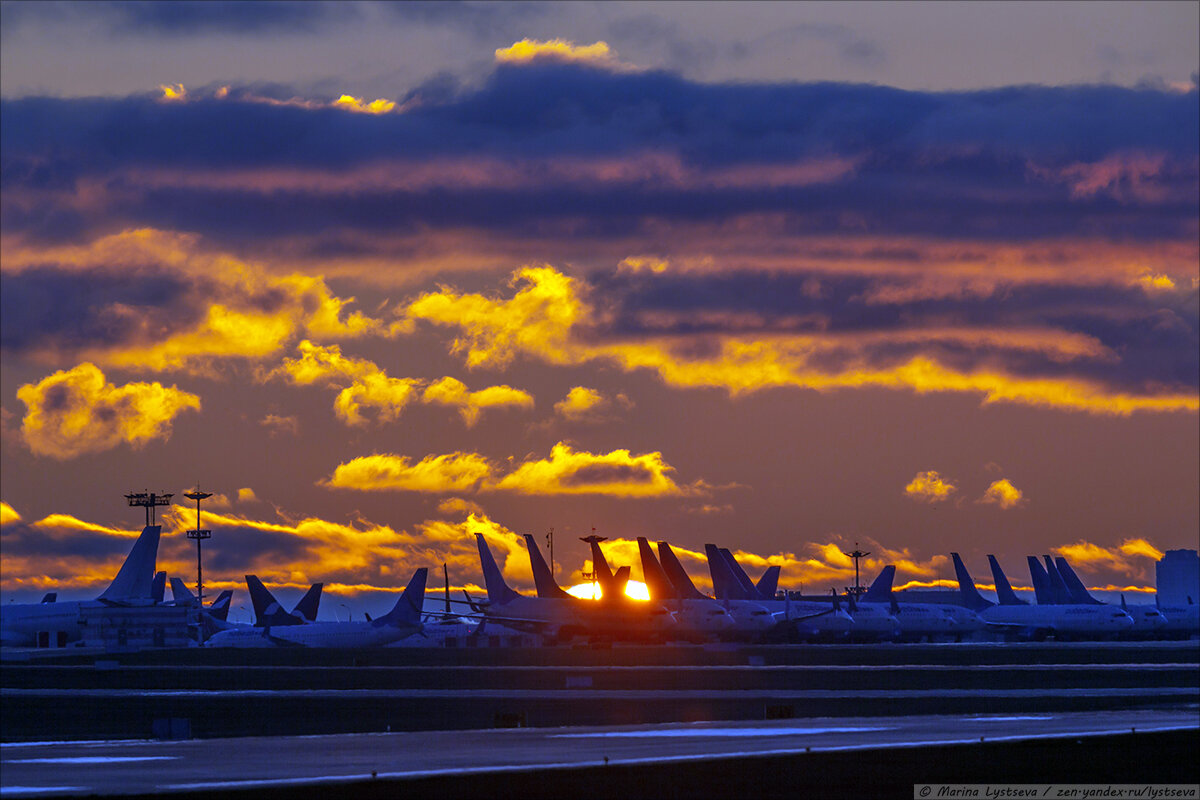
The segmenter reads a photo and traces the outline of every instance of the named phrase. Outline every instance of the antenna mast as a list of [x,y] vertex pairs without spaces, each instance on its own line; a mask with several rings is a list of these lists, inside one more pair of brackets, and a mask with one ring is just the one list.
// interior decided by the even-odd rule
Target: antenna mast
[[861,587],[859,577],[859,560],[871,554],[858,550],[858,542],[855,542],[855,549],[851,552],[842,554],[848,557],[853,558],[855,566],[855,583],[852,591],[849,586],[846,591],[851,591],[856,597],[864,593],[864,589]]

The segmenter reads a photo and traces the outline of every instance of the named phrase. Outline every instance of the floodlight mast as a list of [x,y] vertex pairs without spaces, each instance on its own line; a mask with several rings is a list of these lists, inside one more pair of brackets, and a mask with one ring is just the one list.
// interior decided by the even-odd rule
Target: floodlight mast
[[196,529],[187,531],[186,534],[187,538],[196,540],[197,552],[197,598],[199,603],[202,608],[204,597],[203,591],[202,574],[201,541],[212,537],[212,531],[200,528],[200,506],[201,500],[211,497],[212,493],[202,492],[198,487],[194,490],[189,491],[183,494],[189,499],[195,500],[197,517]]
[[164,493],[143,492],[125,494],[129,507],[144,507],[146,515],[146,526],[148,527],[154,524],[154,507],[159,506],[166,506],[171,504],[172,493]]
[[861,587],[859,577],[859,560],[871,554],[858,550],[858,542],[855,542],[855,547],[854,551],[847,553],[843,552],[843,555],[854,559],[855,569],[855,584],[853,588],[847,587],[847,590],[852,592],[856,597],[864,593],[865,590]]
[[[592,599],[597,599],[598,593],[598,577],[595,560],[593,558],[593,567],[590,573],[584,572],[582,577],[589,578],[593,585]],[[592,527],[590,536],[578,538],[585,543],[598,545],[599,542],[607,540],[608,538],[596,535],[596,528]]]

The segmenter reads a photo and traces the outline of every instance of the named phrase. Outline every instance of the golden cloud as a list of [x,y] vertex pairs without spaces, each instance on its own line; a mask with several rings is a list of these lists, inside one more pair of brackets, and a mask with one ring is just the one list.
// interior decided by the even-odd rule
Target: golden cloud
[[936,503],[945,500],[958,489],[955,485],[942,478],[938,472],[930,470],[918,473],[910,483],[906,485],[904,491],[910,498],[929,503]]
[[390,422],[398,419],[405,406],[415,398],[421,381],[407,378],[403,379],[392,378],[380,372],[356,380],[352,385],[339,393],[334,402],[335,413],[347,424],[354,426],[366,425],[368,420],[362,413],[364,409],[376,409],[377,420]]
[[20,514],[15,511],[12,506],[5,502],[0,501],[0,526],[19,521],[21,518]]
[[622,68],[606,42],[600,41],[590,45],[576,45],[572,40],[556,39],[546,40],[523,39],[506,48],[500,48],[495,51],[496,60],[503,63],[528,63],[540,60],[585,63],[613,68]]
[[237,497],[238,503],[257,502],[258,499],[253,489],[248,487],[238,489]]
[[331,106],[358,113],[383,114],[393,111],[396,107],[396,103],[382,98],[367,102],[363,99],[344,94],[334,101]]
[[1064,557],[1074,566],[1078,566],[1083,571],[1107,570],[1134,579],[1145,579],[1149,573],[1149,568],[1144,562],[1138,563],[1143,559],[1155,562],[1163,557],[1163,552],[1143,538],[1127,538],[1117,547],[1106,547],[1082,539],[1074,543],[1052,548],[1052,552]]
[[484,408],[512,407],[532,408],[535,400],[529,393],[504,385],[493,386],[473,392],[462,382],[447,375],[426,388],[421,398],[423,403],[449,406],[458,409],[468,427],[473,426],[478,420]]
[[[905,362],[884,368],[866,365],[871,344],[887,344],[888,337],[761,334],[752,337],[729,334],[710,337],[705,355],[684,351],[672,337],[598,341],[584,332],[600,316],[583,300],[575,280],[548,266],[523,268],[515,273],[510,284],[520,287],[510,300],[496,299],[479,294],[459,294],[448,288],[421,295],[401,312],[408,318],[460,330],[450,349],[465,356],[467,367],[505,368],[520,354],[558,365],[577,365],[601,359],[628,372],[646,369],[657,373],[666,384],[681,388],[720,387],[735,395],[773,387],[791,386],[821,391],[877,387],[925,393],[958,392],[981,395],[985,404],[1003,402],[1125,416],[1140,411],[1200,411],[1200,396],[1176,393],[1142,395],[1113,391],[1081,378],[1024,378],[985,368],[962,372],[944,366],[932,357],[917,354]],[[897,335],[924,337],[916,341],[952,341],[1043,352],[1063,362],[1079,356],[1104,355],[1102,345],[1086,337],[1065,337],[1045,332],[966,331],[949,329]],[[847,367],[832,371],[818,365],[835,355]]]
[[286,433],[294,436],[299,434],[299,419],[294,416],[284,416],[273,414],[267,414],[259,423],[261,426],[266,428],[270,437],[274,437]]
[[675,483],[668,474],[675,469],[663,460],[660,451],[634,456],[626,448],[603,454],[575,451],[566,443],[560,442],[553,447],[549,458],[524,463],[489,488],[495,491],[507,491],[530,495],[570,495],[599,494],[618,497],[651,497],[681,495],[690,492]]
[[1023,493],[1018,489],[1007,479],[1001,479],[991,483],[979,502],[999,505],[1003,509],[1009,509],[1020,505],[1025,499]]
[[565,399],[554,404],[555,413],[571,421],[578,421],[589,418],[604,406],[605,400],[598,391],[582,386],[577,386],[570,389]]
[[483,508],[476,503],[462,498],[454,497],[450,497],[440,501],[437,507],[437,512],[443,516],[454,516],[466,514],[470,514],[483,515]]
[[36,384],[25,384],[18,389],[17,396],[28,408],[22,422],[21,437],[33,453],[63,459],[114,448],[123,442],[139,448],[156,439],[169,439],[173,419],[184,410],[200,410],[200,399],[196,395],[157,383],[136,382],[118,386],[108,382],[103,372],[93,364],[84,362],[70,370],[56,372]]
[[335,488],[344,488],[365,491],[412,491],[434,493],[467,492],[475,490],[481,482],[489,478],[492,472],[492,465],[487,459],[476,453],[456,452],[437,456],[430,455],[415,464],[408,457],[389,454],[378,454],[356,458],[337,467],[332,476],[324,485]]

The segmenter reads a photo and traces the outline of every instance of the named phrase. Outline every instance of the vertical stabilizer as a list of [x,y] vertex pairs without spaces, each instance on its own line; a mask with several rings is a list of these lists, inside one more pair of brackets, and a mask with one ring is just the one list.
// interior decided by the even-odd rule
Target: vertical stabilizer
[[476,534],[480,560],[489,602],[493,604],[503,604],[521,596],[508,586],[503,579],[502,574],[482,534]]
[[160,571],[155,573],[152,581],[151,592],[151,598],[156,603],[163,603],[165,595],[166,571]]
[[712,599],[697,590],[668,543],[661,541],[657,543],[659,558],[664,571],[676,592],[676,596],[685,599]]
[[1017,598],[1009,582],[994,555],[989,553],[988,558],[995,584],[997,595],[1000,605],[1028,605],[1028,602]]
[[740,599],[741,595],[740,589],[737,585],[736,580],[730,572],[729,568],[718,548],[712,544],[705,544],[705,551],[716,598],[722,600]]
[[422,567],[415,571],[406,588],[393,607],[386,615],[371,621],[371,625],[377,627],[387,626],[400,627],[419,627],[422,613],[428,572],[428,568]]
[[256,575],[248,574],[245,578],[255,614],[254,626],[258,627],[281,626],[302,624],[303,620],[296,616],[285,611],[277,600]]
[[173,601],[176,605],[194,603],[196,600],[195,596],[188,590],[182,579],[175,577],[171,577],[170,582],[173,597]]
[[971,610],[977,612],[994,605],[979,593],[959,554],[951,553],[952,558],[960,591],[965,606]]
[[774,600],[778,589],[778,582],[781,570],[780,565],[770,565],[766,570],[755,585],[760,598],[764,600]]
[[1055,603],[1060,605],[1069,604],[1073,602],[1071,598],[1069,589],[1054,562],[1049,555],[1043,555],[1046,569]]
[[731,551],[726,548],[720,548],[720,552],[726,563],[735,582],[735,587],[740,588],[742,599],[751,600],[759,600],[756,588],[746,572],[736,560]]
[[651,600],[659,601],[676,598],[677,594],[661,565],[655,557],[647,539],[643,537],[637,537],[644,579]]
[[296,605],[292,612],[293,616],[298,616],[308,621],[315,621],[317,616],[321,596],[324,584],[319,582],[312,585],[310,588]]
[[1098,605],[1103,603],[1090,595],[1086,587],[1065,558],[1060,556],[1054,560],[1059,573],[1068,589],[1073,603],[1082,604]]
[[625,596],[625,587],[629,579],[630,568],[626,567],[620,567],[614,575],[609,565],[599,546],[599,540],[594,537],[589,537],[592,557],[593,571],[596,579],[600,586],[603,598],[611,600]]
[[233,593],[232,590],[223,590],[219,595],[212,603],[207,610],[210,615],[223,622],[227,621]]
[[552,573],[532,535],[525,534],[524,538],[526,543],[538,598],[566,599],[572,597],[557,584]]
[[859,598],[860,602],[879,603],[889,603],[892,598],[892,588],[896,569],[894,565],[886,565],[864,594]]
[[152,600],[152,587],[156,566],[156,559],[161,529],[157,524],[145,527],[133,546],[125,561],[110,585],[97,599],[114,603],[125,603],[141,601],[148,603]]
[[1027,556],[1030,573],[1035,595],[1035,601],[1037,605],[1053,605],[1057,604],[1050,582],[1050,578],[1035,556]]

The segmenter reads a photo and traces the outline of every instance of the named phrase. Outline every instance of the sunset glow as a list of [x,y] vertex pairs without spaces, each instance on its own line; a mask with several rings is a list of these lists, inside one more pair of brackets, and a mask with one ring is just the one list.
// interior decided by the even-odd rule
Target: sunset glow
[[[600,599],[603,595],[603,589],[596,583],[588,582],[574,585],[566,589],[570,595],[583,599]],[[643,582],[630,580],[625,585],[625,595],[630,599],[642,601],[650,601],[649,590]]]

